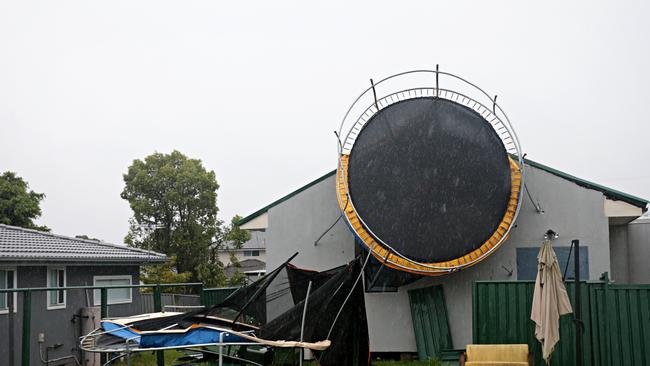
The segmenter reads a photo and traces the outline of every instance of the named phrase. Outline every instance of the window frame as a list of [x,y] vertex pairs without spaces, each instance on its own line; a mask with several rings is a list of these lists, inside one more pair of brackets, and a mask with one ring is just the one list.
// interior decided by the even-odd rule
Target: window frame
[[[16,267],[8,266],[10,267],[3,267],[0,267],[0,270],[5,271],[9,271],[13,272],[13,289],[17,288],[17,277],[18,272]],[[13,292],[13,305],[14,313],[17,313],[18,307],[18,299],[17,292]],[[7,307],[5,308],[0,308],[0,315],[9,313],[9,308]],[[7,300],[9,297],[9,293],[3,293],[5,294],[0,294],[0,296],[6,296]]]
[[[65,309],[67,304],[67,290],[52,290],[54,291],[47,291],[46,302],[47,306],[47,310],[52,310]],[[59,284],[53,285],[51,282],[50,272],[56,269],[57,273],[57,283],[59,280],[58,275],[59,271],[63,271],[63,287],[67,287],[67,271],[65,266],[48,266],[46,275],[47,281],[47,287],[52,288],[61,287],[57,285]],[[61,291],[63,294],[63,303],[51,304],[51,297],[54,292],[56,292],[58,298],[58,292]]]
[[[97,276],[93,276],[93,286],[97,286],[97,280],[112,280],[129,279],[129,286],[133,285],[133,275],[99,275]],[[113,301],[110,300],[110,289],[107,291],[109,295],[107,300],[107,305],[129,304],[133,302],[133,288],[128,288],[129,292],[129,300]],[[95,296],[101,290],[96,288],[93,292],[93,302],[94,306],[101,306],[101,296]]]
[[[253,249],[245,249],[247,250],[243,250],[243,256],[246,257],[259,257],[261,253],[261,252],[258,248],[257,250]],[[246,254],[249,253],[248,255]],[[256,253],[258,254],[255,254]]]

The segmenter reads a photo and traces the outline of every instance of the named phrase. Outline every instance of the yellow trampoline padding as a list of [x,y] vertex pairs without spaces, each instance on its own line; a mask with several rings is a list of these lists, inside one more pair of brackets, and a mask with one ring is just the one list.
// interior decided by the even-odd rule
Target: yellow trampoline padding
[[[522,176],[520,166],[508,155],[511,174],[511,193],[506,211],[499,225],[491,237],[475,250],[459,258],[443,262],[418,264],[413,261],[400,257],[377,241],[364,227],[355,211],[349,203],[349,198],[347,193],[348,175],[348,165],[349,155],[345,154],[341,156],[336,178],[339,200],[339,205],[346,219],[356,234],[371,251],[374,257],[389,267],[421,275],[434,276],[449,274],[463,267],[467,267],[476,264],[492,253],[497,246],[507,239],[507,235],[516,215],[521,187]],[[430,268],[426,266],[440,267],[438,268]]]

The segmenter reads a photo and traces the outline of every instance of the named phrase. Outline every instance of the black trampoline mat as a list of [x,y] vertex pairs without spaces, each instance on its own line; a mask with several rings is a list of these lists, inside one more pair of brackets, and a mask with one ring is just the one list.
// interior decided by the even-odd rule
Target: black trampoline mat
[[381,110],[372,117],[361,130],[350,153],[348,169],[348,181],[351,199],[359,215],[373,233],[398,252],[410,259],[423,262],[442,262],[461,257],[480,247],[495,232],[507,209],[511,187],[511,175],[507,153],[501,140],[490,124],[480,115],[470,108],[445,99],[425,97],[397,102]]

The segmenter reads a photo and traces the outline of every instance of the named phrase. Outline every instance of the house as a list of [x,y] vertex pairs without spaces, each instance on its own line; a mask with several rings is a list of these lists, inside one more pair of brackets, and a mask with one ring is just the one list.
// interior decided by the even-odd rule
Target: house
[[[571,175],[530,160],[525,160],[525,169],[527,194],[523,195],[519,216],[507,241],[493,254],[474,266],[450,275],[438,277],[425,277],[403,286],[369,292],[366,286],[365,301],[369,327],[371,351],[379,353],[405,353],[416,352],[416,342],[411,314],[408,291],[436,285],[442,285],[454,348],[463,348],[472,341],[472,283],[481,280],[527,280],[534,279],[537,264],[536,257],[545,232],[550,228],[561,236],[552,242],[563,268],[567,260],[571,239],[580,239],[581,262],[580,279],[598,280],[604,272],[609,272],[612,279],[620,283],[650,283],[650,266],[646,265],[650,254],[650,220],[637,220],[647,209],[648,201]],[[239,223],[242,228],[252,230],[264,230],[268,247],[266,264],[271,268],[276,267],[296,252],[300,253],[292,262],[300,267],[321,270],[338,266],[354,258],[360,249],[341,215],[336,194],[335,171],[332,171],[242,219]],[[571,268],[567,273],[573,277]]]
[[[0,288],[32,288],[78,286],[98,286],[137,285],[140,281],[140,266],[144,264],[163,263],[169,259],[163,254],[92,240],[73,238],[55,234],[0,224]],[[43,355],[51,359],[73,355],[80,360],[82,356],[78,346],[83,318],[79,316],[81,309],[100,306],[99,290],[76,290],[60,291],[33,291],[31,298],[31,317],[30,358],[33,364],[39,364],[39,345],[43,350]],[[15,305],[13,317],[15,360],[19,360],[22,333],[21,322],[23,311],[22,295],[2,293],[0,297],[0,330],[4,333],[0,337],[0,364],[8,364],[11,342],[9,304],[12,299]],[[113,289],[108,291],[109,316],[123,316],[141,313],[141,299],[138,289]]]
[[235,267],[232,263],[224,268],[224,273],[227,279],[231,279],[235,274],[238,271],[245,276],[245,283],[248,284],[254,282],[265,274],[266,274],[266,263],[262,261],[255,259],[246,259],[238,263],[240,267]]
[[262,230],[250,230],[251,239],[244,243],[241,248],[235,248],[227,242],[222,250],[221,248],[218,253],[219,259],[226,267],[231,263],[231,254],[234,254],[238,261],[241,262],[248,259],[254,259],[262,262],[266,262],[266,241],[265,232]]
[[[266,274],[266,234],[264,229],[249,229],[252,238],[244,243],[241,248],[235,248],[227,242],[224,248],[218,251],[219,260],[224,264],[225,269],[224,274],[229,280],[237,270],[246,276],[247,284]],[[239,269],[232,264],[231,257],[233,254],[239,263]]]

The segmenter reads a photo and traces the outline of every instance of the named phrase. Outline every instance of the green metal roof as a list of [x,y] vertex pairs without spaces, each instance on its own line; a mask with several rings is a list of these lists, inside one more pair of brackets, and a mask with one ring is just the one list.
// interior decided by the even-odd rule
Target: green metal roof
[[[622,201],[641,208],[646,212],[649,201],[602,185],[585,180],[547,166],[529,159],[525,159],[525,163],[531,166],[542,170],[575,183],[586,188],[602,192],[607,198]],[[303,186],[258,210],[240,220],[237,224],[242,225],[250,221],[266,212],[271,208],[289,199],[307,189],[335,174],[337,170],[334,170]]]
[[615,200],[619,200],[641,208],[646,212],[649,201],[608,187],[583,179],[574,176],[547,166],[529,159],[525,159],[525,163],[536,168],[543,170],[549,173],[573,182],[581,186],[601,192],[608,198]]

